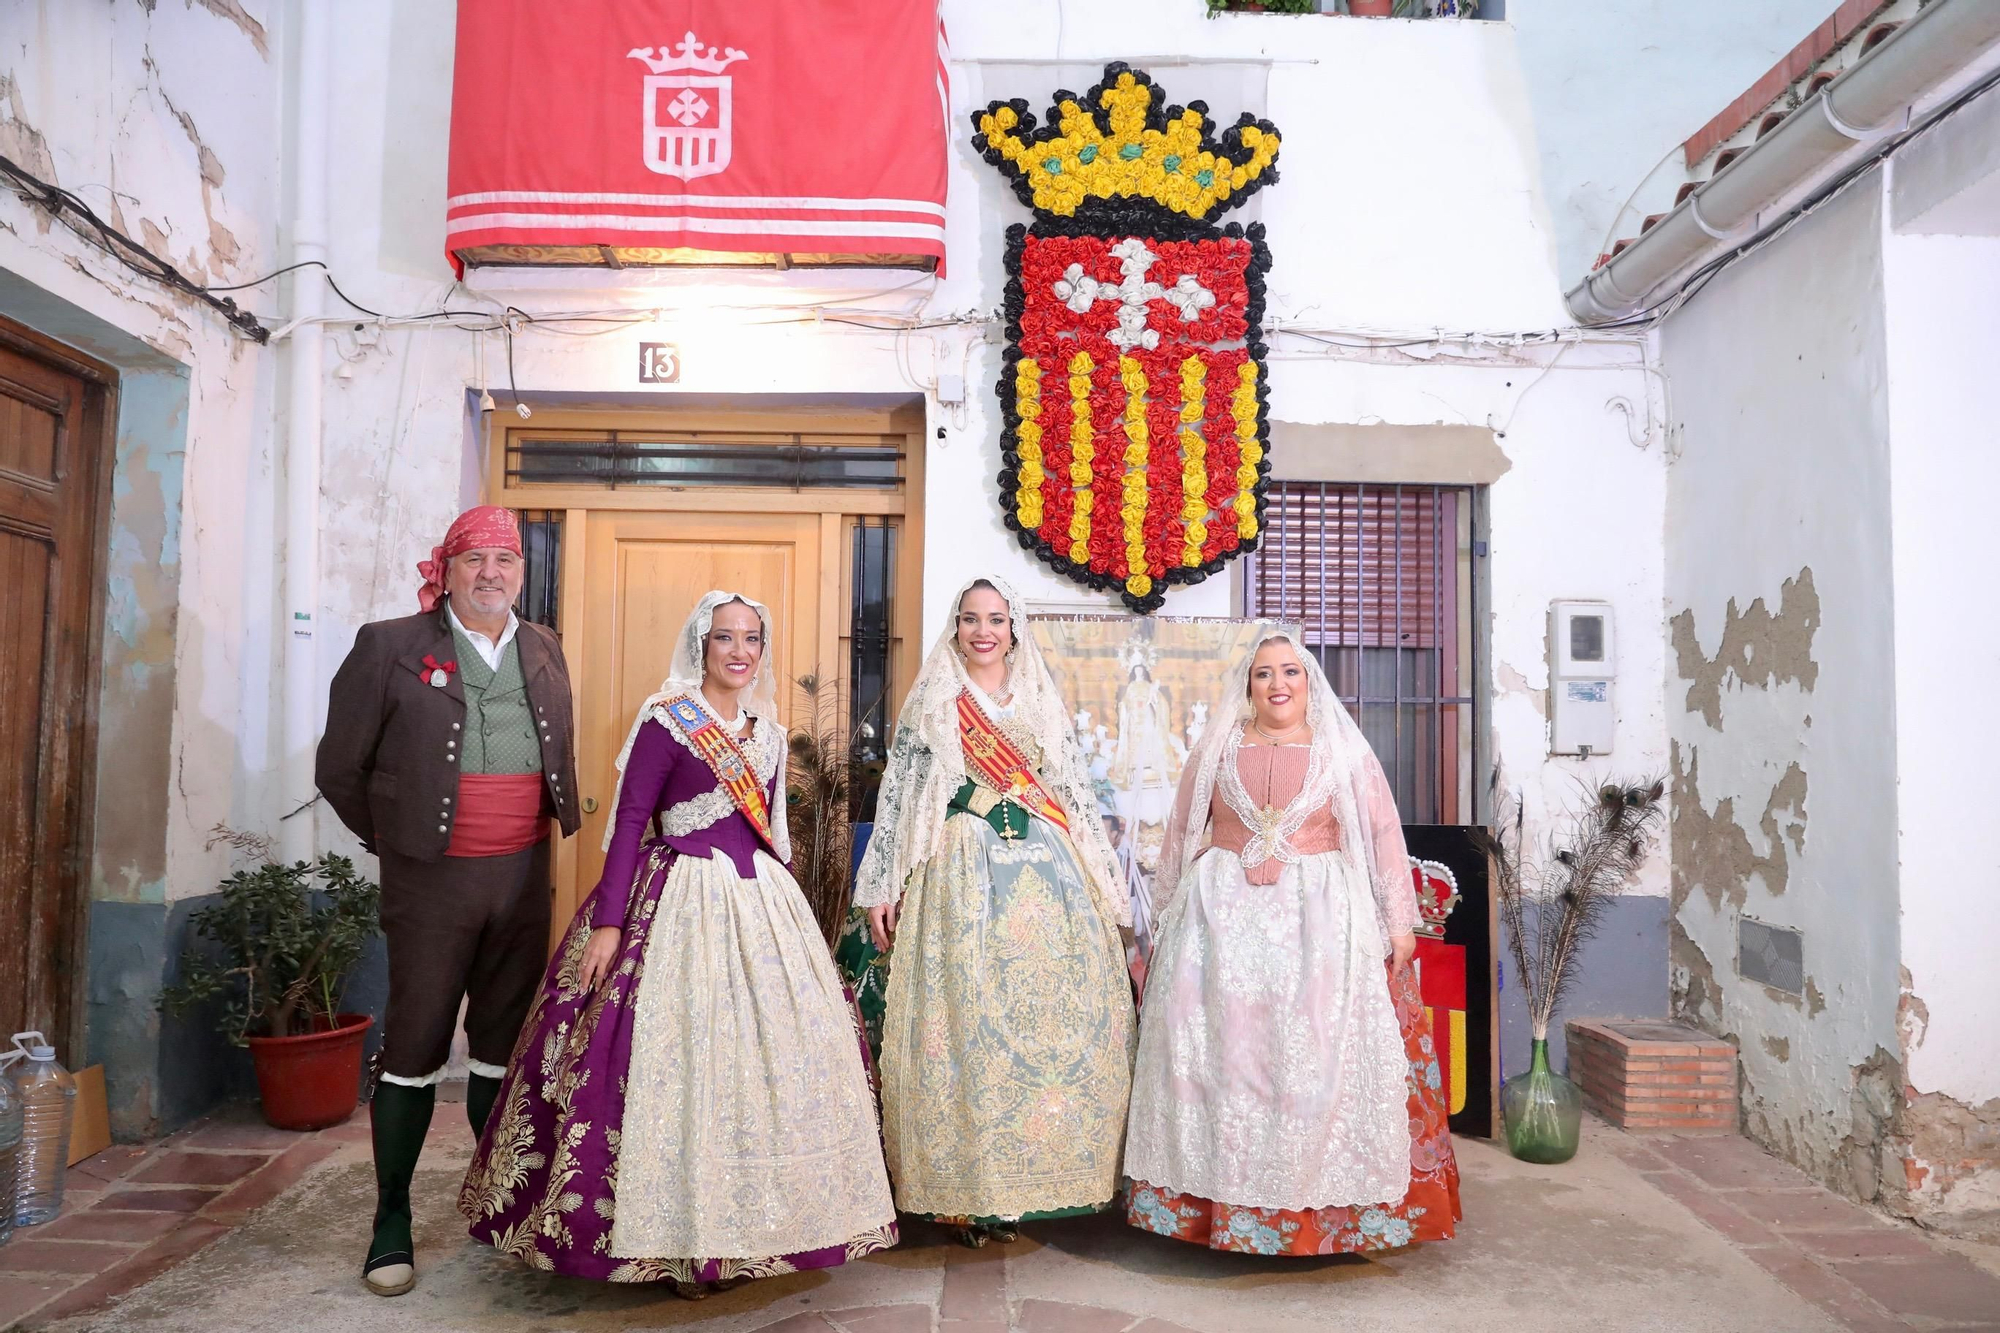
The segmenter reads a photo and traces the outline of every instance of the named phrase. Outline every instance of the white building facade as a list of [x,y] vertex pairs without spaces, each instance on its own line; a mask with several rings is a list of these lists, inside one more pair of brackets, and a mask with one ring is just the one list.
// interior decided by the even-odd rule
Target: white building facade
[[[1659,329],[1581,327],[1563,297],[1624,190],[1647,178],[1651,123],[1608,101],[1602,126],[1580,117],[1565,7],[1516,0],[1504,21],[1372,21],[1329,16],[1207,15],[1201,0],[1070,0],[1055,8],[947,2],[952,108],[944,277],[907,269],[476,268],[454,283],[445,230],[455,8],[441,0],[353,0],[307,20],[313,0],[164,4],[23,7],[0,20],[0,156],[75,197],[203,288],[232,288],[322,252],[337,293],[311,268],[227,294],[273,334],[259,342],[210,305],[135,270],[22,194],[0,195],[0,316],[67,349],[114,415],[94,571],[94,717],[77,744],[88,774],[59,1023],[107,1070],[117,1131],[135,1137],[184,1120],[225,1088],[209,1038],[153,1008],[197,907],[232,866],[225,830],[269,838],[291,852],[356,849],[312,792],[285,660],[306,661],[315,707],[360,624],[414,610],[415,567],[463,505],[485,500],[564,517],[563,615],[638,614],[649,578],[698,578],[700,570],[621,564],[620,531],[672,532],[689,552],[784,537],[825,609],[852,603],[856,529],[880,522],[900,532],[889,676],[944,625],[951,592],[975,575],[1003,574],[1039,603],[1113,613],[1116,601],[1054,577],[1003,526],[997,493],[1003,228],[1027,214],[970,146],[970,114],[994,100],[1089,86],[1110,59],[1145,67],[1174,97],[1206,96],[1219,123],[1248,109],[1280,128],[1282,177],[1245,211],[1268,227],[1272,481],[1464,496],[1447,563],[1464,600],[1468,748],[1453,776],[1456,823],[1485,816],[1494,772],[1544,821],[1605,775],[1675,775],[1674,843],[1622,897],[1588,963],[1574,1013],[1690,1016],[1740,1039],[1751,1131],[1828,1179],[1850,1177],[1848,1135],[1878,1159],[1907,1096],[1943,1098],[1990,1160],[2000,1069],[1976,1033],[1972,951],[1952,927],[1991,907],[2000,854],[1943,812],[1982,806],[1949,743],[1984,705],[1940,679],[1960,651],[1993,666],[1990,634],[1945,652],[1918,631],[1974,530],[1935,521],[1974,458],[1969,394],[1994,307],[1963,276],[1987,241],[1896,232],[1894,191],[1854,197],[1810,224],[1878,247],[1837,270],[1786,271],[1775,248]],[[691,497],[662,510],[520,477],[523,441],[667,431],[839,441],[901,452],[898,498],[843,508],[784,501],[754,515]],[[1825,0],[1730,23],[1727,6],[1631,7],[1667,25],[1652,46],[1733,54],[1678,62],[1674,96],[1720,108],[1823,16]],[[1609,754],[1551,754],[1551,605],[1600,602],[1617,630]],[[1792,910],[1838,924],[1797,1005],[1700,979],[1687,940],[1727,975],[1737,915],[1797,926]],[[584,728],[622,728],[648,665],[569,627]],[[1237,615],[1262,610],[1238,567],[1169,596],[1165,615]],[[850,654],[838,612],[798,618],[794,671]],[[1761,369],[1743,344],[1776,345],[1756,320],[1811,326],[1813,356]],[[674,348],[672,382],[642,380],[647,344]],[[588,889],[590,829],[565,854],[571,885]],[[1913,1174],[1903,1190],[1854,1189],[1936,1213]],[[1510,1013],[1504,1060],[1518,1070],[1526,1042]],[[609,771],[582,775],[586,795],[609,805]],[[299,180],[325,141],[323,189]],[[1880,1083],[1887,1113],[1860,1109]]]

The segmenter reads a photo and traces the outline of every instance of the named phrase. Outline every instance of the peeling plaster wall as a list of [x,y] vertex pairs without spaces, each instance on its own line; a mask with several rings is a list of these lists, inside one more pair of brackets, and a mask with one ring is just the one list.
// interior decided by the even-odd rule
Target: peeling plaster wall
[[[1673,773],[1672,984],[1677,1014],[1739,1042],[1746,1131],[1820,1177],[1868,1200],[1900,1186],[1882,1151],[1900,1092],[1897,780],[1889,441],[1880,179],[1871,177],[1774,244],[1725,273],[1663,329],[1662,362],[1673,383],[1683,451],[1668,472],[1665,580],[1672,658],[1666,681]],[[1737,927],[1743,916],[1803,932],[1805,993],[1793,996],[1740,976]]]
[[2000,237],[1889,234],[1886,241],[1897,667],[1895,702],[1901,867],[1902,1048],[1908,1103],[1895,1139],[1910,1194],[1903,1207],[1922,1222],[2000,1236],[2000,1047],[1992,1021],[2000,1011],[2000,969],[1992,965],[1990,943],[2000,934],[2000,772],[1970,739],[2000,737],[2000,704],[1989,685],[2000,677],[2000,621],[1964,601],[1992,559],[1989,527],[1969,518],[1968,497],[2000,494],[2000,459],[1990,439],[1990,356],[2000,341]]
[[[224,855],[205,846],[216,823],[260,831],[272,823],[260,736],[270,707],[265,664],[272,652],[268,525],[258,542],[257,513],[268,510],[272,352],[244,341],[202,305],[167,293],[8,192],[0,194],[0,312],[111,363],[121,373],[112,491],[91,895],[88,1054],[64,1053],[105,1063],[114,1131],[122,1138],[150,1134],[213,1101],[220,1057],[203,1026],[160,1017],[155,998],[180,949],[187,912],[227,869]],[[200,5],[44,3],[0,9],[0,152],[82,197],[109,222],[167,257],[197,282],[236,283],[276,266],[278,73],[270,58],[269,3],[208,0]],[[245,297],[251,309],[275,309],[277,293],[266,287]]]

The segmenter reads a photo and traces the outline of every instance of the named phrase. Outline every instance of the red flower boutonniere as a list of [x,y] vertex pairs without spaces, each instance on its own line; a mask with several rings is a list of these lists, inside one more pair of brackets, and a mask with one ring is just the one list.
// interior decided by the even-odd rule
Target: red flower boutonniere
[[456,660],[449,660],[442,663],[438,662],[433,655],[427,654],[422,658],[422,664],[428,670],[427,679],[429,684],[435,688],[442,688],[447,684],[449,677],[458,671]]

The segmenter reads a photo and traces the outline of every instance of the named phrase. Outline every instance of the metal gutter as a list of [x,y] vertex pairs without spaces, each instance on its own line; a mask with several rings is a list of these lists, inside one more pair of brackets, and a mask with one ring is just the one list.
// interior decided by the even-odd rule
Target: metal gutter
[[1739,244],[1755,235],[1763,212],[1844,154],[1907,128],[1914,105],[2000,40],[2000,3],[1995,0],[1935,0],[1684,200],[1662,220],[1565,294],[1568,306],[1580,323],[1589,327],[1626,318],[1647,307],[1662,284],[1691,267],[1719,243]]

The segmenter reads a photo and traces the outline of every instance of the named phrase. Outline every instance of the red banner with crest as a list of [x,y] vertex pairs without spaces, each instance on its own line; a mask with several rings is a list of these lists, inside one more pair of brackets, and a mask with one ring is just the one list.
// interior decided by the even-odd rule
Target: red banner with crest
[[948,82],[938,0],[790,0],[780,5],[719,0],[461,0],[458,19],[447,206],[447,246],[453,262],[533,262],[539,250],[570,255],[600,246],[659,262],[698,252],[943,258]]

